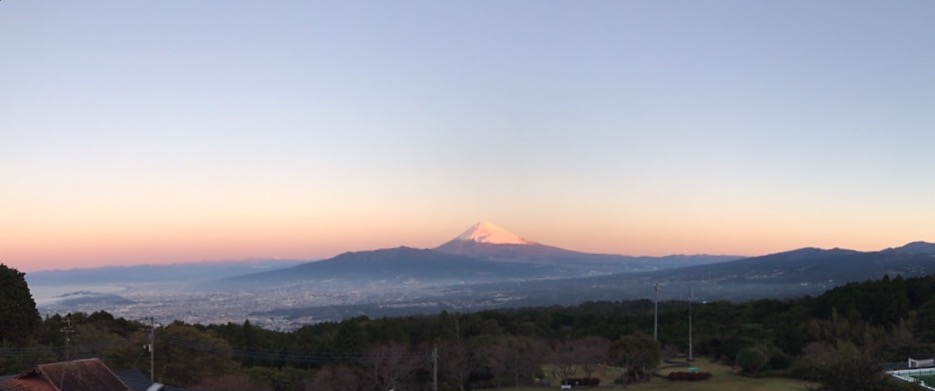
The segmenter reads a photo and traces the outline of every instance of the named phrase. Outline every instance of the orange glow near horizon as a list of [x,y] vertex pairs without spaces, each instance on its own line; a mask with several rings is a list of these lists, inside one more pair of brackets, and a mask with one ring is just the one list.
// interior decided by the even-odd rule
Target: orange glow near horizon
[[[935,182],[927,178],[935,162],[935,117],[932,113],[932,50],[931,12],[920,12],[917,2],[869,2],[843,15],[835,2],[812,2],[808,13],[796,2],[732,2],[716,9],[703,2],[682,2],[678,13],[666,2],[524,2],[495,9],[485,2],[436,2],[430,7],[387,7],[372,15],[351,2],[289,2],[288,6],[264,8],[259,19],[255,5],[244,2],[122,2],[120,8],[93,2],[57,2],[52,14],[44,1],[3,2],[0,25],[12,39],[1,39],[0,108],[0,262],[24,270],[254,258],[324,259],[343,252],[403,246],[431,248],[450,240],[478,221],[489,221],[531,241],[581,252],[657,256],[700,253],[753,256],[808,247],[874,250],[935,239]],[[154,24],[185,27],[185,34],[163,34]],[[776,29],[792,18],[799,29]]]
[[[328,258],[346,251],[358,251],[404,246],[431,248],[451,239],[469,226],[440,229],[397,229],[385,224],[331,224],[307,225],[266,220],[247,221],[232,219],[180,226],[158,224],[138,226],[133,229],[118,229],[113,226],[96,226],[94,230],[79,231],[65,224],[42,232],[36,227],[0,233],[6,242],[2,262],[26,272],[53,269],[65,269],[112,265],[155,264],[252,259],[282,259],[315,260]],[[902,239],[903,232],[882,237],[857,229],[847,232],[854,241],[842,243],[839,236],[821,233],[829,227],[820,225],[797,231],[795,227],[778,225],[766,232],[743,224],[719,224],[716,228],[709,223],[670,225],[642,220],[641,224],[589,228],[585,225],[573,225],[571,232],[559,232],[537,224],[530,229],[503,227],[526,238],[543,244],[584,252],[647,256],[660,256],[676,254],[698,254],[755,256],[807,247],[841,247],[864,251],[879,250],[926,238]]]

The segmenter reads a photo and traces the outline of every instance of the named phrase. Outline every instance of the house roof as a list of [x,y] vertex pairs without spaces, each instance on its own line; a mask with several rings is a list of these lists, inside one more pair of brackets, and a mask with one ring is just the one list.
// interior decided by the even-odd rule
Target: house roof
[[[140,370],[136,368],[114,372],[118,378],[119,378],[134,391],[148,391],[154,383],[148,379],[150,378]],[[186,389],[163,385],[158,391],[189,391]]]
[[146,391],[153,383],[143,372],[136,368],[125,370],[115,372],[116,376],[118,377],[134,391]]
[[0,382],[0,391],[133,391],[125,384],[98,358],[78,360],[38,365],[33,369]]
[[935,354],[929,353],[914,353],[909,355],[909,359],[918,361],[925,360],[930,360],[935,359]]

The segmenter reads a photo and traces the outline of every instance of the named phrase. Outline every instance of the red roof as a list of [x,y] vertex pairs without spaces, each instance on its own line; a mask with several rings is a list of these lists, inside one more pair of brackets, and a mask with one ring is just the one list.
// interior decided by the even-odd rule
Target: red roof
[[45,364],[41,364],[30,370],[5,381],[0,381],[0,391],[131,391],[100,359],[87,359]]

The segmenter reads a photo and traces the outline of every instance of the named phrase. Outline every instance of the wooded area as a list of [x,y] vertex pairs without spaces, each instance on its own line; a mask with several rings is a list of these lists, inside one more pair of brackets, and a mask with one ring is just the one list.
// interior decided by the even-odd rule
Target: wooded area
[[[788,300],[762,300],[742,303],[665,301],[659,303],[658,342],[654,339],[653,301],[589,302],[571,307],[547,307],[373,319],[361,316],[337,322],[308,325],[292,332],[269,331],[252,325],[249,321],[219,325],[192,325],[179,322],[155,327],[154,379],[163,383],[205,390],[335,390],[360,391],[396,389],[428,390],[437,377],[439,390],[460,390],[543,384],[547,379],[588,378],[603,365],[625,368],[617,382],[643,382],[661,359],[689,352],[689,305],[692,316],[693,355],[735,364],[750,376],[787,376],[820,382],[825,390],[885,390],[911,387],[891,382],[882,372],[885,362],[905,362],[909,354],[935,352],[935,276],[906,279],[899,277],[843,285],[820,296]],[[0,301],[0,373],[15,373],[38,363],[97,356],[113,369],[135,368],[150,373],[149,324],[115,317],[106,312],[62,314],[40,319],[20,273],[0,265],[0,280],[4,287]],[[70,325],[73,331],[67,344],[63,330]]]

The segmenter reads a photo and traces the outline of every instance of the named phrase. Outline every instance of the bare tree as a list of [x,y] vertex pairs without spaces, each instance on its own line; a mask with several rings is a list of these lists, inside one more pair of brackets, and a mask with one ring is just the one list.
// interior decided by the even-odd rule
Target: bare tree
[[536,373],[542,365],[543,357],[548,351],[547,345],[543,340],[522,336],[511,337],[507,340],[505,345],[509,351],[504,362],[504,367],[505,373],[511,377],[513,385],[517,387],[527,384],[534,378]]
[[323,368],[317,372],[314,378],[306,382],[303,389],[306,391],[359,391],[363,390],[359,374],[354,369],[347,365],[342,364],[335,366],[328,366]]
[[546,362],[554,366],[558,376],[564,382],[576,373],[577,369],[576,365],[577,358],[575,354],[575,341],[569,338],[564,339],[564,340],[554,343],[551,350],[548,355]]
[[482,346],[480,353],[491,370],[494,379],[494,383],[499,385],[503,382],[503,378],[508,375],[508,368],[510,357],[512,354],[512,347],[510,346],[514,337],[510,336],[495,337],[495,340]]
[[363,376],[376,390],[385,391],[396,389],[397,385],[405,381],[412,373],[416,369],[425,362],[425,354],[411,353],[403,344],[393,344],[377,345],[369,350],[362,359],[364,369]]
[[610,341],[606,338],[595,336],[588,336],[576,341],[575,346],[575,354],[578,362],[588,378],[591,378],[593,373],[602,365],[606,364],[608,360],[608,350],[610,346]]
[[460,391],[465,391],[465,387],[476,364],[470,350],[462,341],[443,343],[438,347],[439,357],[439,369],[444,378],[448,378],[450,383],[455,383]]

